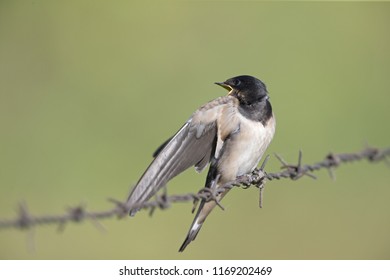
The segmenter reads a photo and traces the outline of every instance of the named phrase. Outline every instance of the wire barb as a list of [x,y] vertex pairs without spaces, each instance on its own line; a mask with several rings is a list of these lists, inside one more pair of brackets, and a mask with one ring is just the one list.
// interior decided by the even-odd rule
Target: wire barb
[[277,158],[282,164],[281,170],[282,169],[286,169],[290,175],[290,179],[294,180],[298,180],[299,179],[305,175],[310,177],[313,179],[317,179],[314,175],[310,173],[310,168],[303,168],[302,165],[302,152],[300,149],[298,157],[298,162],[296,165],[290,164],[287,163],[280,155],[276,154],[275,155]]

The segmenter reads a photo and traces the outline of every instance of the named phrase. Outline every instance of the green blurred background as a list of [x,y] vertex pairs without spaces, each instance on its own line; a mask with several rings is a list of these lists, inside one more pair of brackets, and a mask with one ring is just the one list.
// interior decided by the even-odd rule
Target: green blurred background
[[[25,201],[33,214],[57,214],[72,206],[85,205],[91,210],[110,209],[109,197],[123,200],[150,162],[153,150],[175,132],[198,106],[227,92],[213,84],[239,74],[249,74],[259,77],[267,84],[277,119],[277,133],[267,153],[279,153],[288,161],[295,161],[301,148],[305,164],[319,161],[329,152],[352,152],[361,150],[367,144],[386,148],[390,143],[389,121],[390,41],[390,3],[319,3],[207,1],[160,2],[144,1],[12,1],[1,0],[0,9],[0,218],[15,217],[18,202]],[[258,208],[258,191],[254,188],[247,190],[236,189],[223,201],[226,211],[216,209],[208,219],[197,239],[181,254],[177,253],[192,221],[191,204],[176,204],[166,211],[156,211],[152,218],[142,211],[134,218],[102,220],[106,232],[101,233],[91,222],[67,225],[64,232],[58,233],[56,226],[42,226],[27,232],[12,230],[0,230],[0,259],[390,259],[390,173],[387,165],[362,162],[340,167],[336,172],[337,180],[332,182],[326,171],[317,172],[318,180],[278,181],[267,184],[263,209]],[[207,173],[196,174],[192,168],[169,183],[169,194],[195,192],[202,187]],[[272,155],[266,170],[277,171],[280,165]]]

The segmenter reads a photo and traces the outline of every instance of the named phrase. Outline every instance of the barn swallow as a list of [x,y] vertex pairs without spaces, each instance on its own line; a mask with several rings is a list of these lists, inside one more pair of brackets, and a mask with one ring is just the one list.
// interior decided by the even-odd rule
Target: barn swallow
[[[231,78],[223,82],[217,82],[216,84],[228,90],[228,95],[220,97],[204,105],[194,112],[188,120],[173,137],[169,139],[158,148],[154,154],[154,159],[130,193],[127,203],[128,206],[139,205],[148,200],[171,179],[191,166],[195,166],[196,171],[200,172],[210,165],[205,184],[206,188],[218,188],[229,182],[234,181],[237,177],[251,172],[255,169],[273,137],[275,132],[275,120],[265,84],[255,77],[244,75]],[[181,253],[190,242],[194,240],[208,215],[216,205],[216,201],[208,201],[202,200],[199,206],[195,217],[186,238],[179,250]],[[226,190],[216,198],[220,201],[230,190]],[[132,209],[129,214],[133,216],[139,209]]]

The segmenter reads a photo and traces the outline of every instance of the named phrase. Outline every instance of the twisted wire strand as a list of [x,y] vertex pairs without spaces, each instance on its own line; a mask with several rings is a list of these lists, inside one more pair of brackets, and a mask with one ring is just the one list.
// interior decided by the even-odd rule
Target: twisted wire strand
[[88,220],[95,222],[99,220],[115,217],[126,217],[131,209],[139,209],[150,210],[151,215],[155,209],[167,209],[172,203],[187,202],[194,202],[194,206],[200,200],[204,200],[208,201],[213,200],[223,209],[223,207],[217,199],[218,195],[228,189],[240,186],[245,189],[253,186],[260,189],[259,196],[259,206],[262,207],[264,186],[267,181],[286,179],[297,180],[305,176],[316,178],[312,173],[322,169],[327,169],[333,178],[333,170],[343,164],[351,162],[360,161],[364,159],[371,163],[385,161],[389,164],[390,148],[381,149],[368,147],[359,152],[353,153],[328,154],[322,161],[309,165],[302,165],[302,154],[300,151],[297,164],[288,164],[280,155],[275,155],[282,164],[281,171],[272,173],[267,173],[264,169],[267,161],[269,157],[267,157],[260,168],[255,170],[251,173],[239,177],[234,181],[228,183],[217,189],[201,188],[198,193],[192,193],[176,195],[169,195],[165,192],[154,199],[143,203],[139,205],[129,205],[125,202],[112,199],[108,200],[114,204],[113,208],[102,211],[88,211],[85,206],[78,206],[69,208],[65,213],[56,215],[46,215],[34,216],[28,209],[25,203],[20,203],[17,216],[12,219],[0,219],[0,229],[8,229],[12,228],[22,230],[37,226],[52,224],[57,224],[61,230],[66,224],[71,222],[78,223]]

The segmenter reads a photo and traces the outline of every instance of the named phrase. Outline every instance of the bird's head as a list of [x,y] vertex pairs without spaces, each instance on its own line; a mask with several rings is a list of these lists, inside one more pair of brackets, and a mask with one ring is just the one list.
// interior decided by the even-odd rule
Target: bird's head
[[268,99],[268,93],[265,84],[260,80],[252,76],[246,75],[238,76],[229,79],[224,82],[216,82],[215,84],[219,85],[225,89],[229,90],[229,95],[235,96],[242,103],[249,104],[260,101]]

